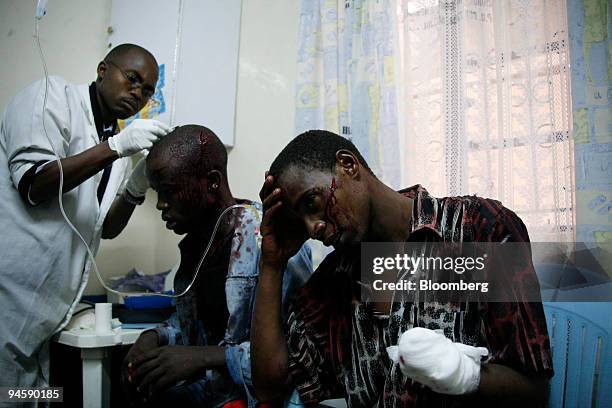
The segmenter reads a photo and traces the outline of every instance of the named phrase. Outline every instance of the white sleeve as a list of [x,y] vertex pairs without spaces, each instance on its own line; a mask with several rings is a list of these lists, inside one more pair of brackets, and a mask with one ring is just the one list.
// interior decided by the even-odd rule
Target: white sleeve
[[17,189],[23,174],[36,163],[51,161],[56,159],[54,151],[63,159],[67,156],[70,139],[70,112],[66,90],[67,83],[60,78],[50,77],[49,82],[47,100],[44,115],[44,126],[46,133],[43,128],[43,103],[45,87],[44,79],[33,83],[15,96],[7,108],[3,119],[0,142],[6,153],[13,184]]

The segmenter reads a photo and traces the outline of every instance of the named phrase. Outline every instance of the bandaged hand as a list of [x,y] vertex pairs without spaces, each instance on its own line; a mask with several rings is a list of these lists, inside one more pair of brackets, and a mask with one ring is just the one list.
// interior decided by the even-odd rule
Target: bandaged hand
[[126,189],[133,197],[138,198],[144,197],[150,185],[149,181],[146,175],[146,158],[141,158],[138,162],[134,168],[128,181],[126,185]]
[[483,347],[475,347],[453,342],[440,333],[429,329],[416,327],[408,330],[402,334],[398,346],[393,346],[386,348],[391,360],[399,364],[402,373],[408,377],[429,387],[434,391],[442,394],[457,395],[468,394],[477,391],[480,381],[480,374],[481,358],[488,355],[488,350]]
[[118,134],[108,139],[109,146],[112,150],[116,151],[119,157],[125,157],[139,152],[145,149],[150,149],[154,143],[162,137],[169,133],[171,129],[165,124],[159,121],[151,119],[136,119]]

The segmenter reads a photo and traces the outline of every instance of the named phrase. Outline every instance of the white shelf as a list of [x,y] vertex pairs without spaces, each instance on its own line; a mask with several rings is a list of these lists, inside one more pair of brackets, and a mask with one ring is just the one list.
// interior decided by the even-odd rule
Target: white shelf
[[139,329],[126,329],[116,328],[111,333],[104,335],[97,335],[93,329],[78,329],[61,332],[53,338],[55,342],[79,348],[92,348],[109,347],[117,345],[126,345],[133,344],[138,338],[140,334],[149,328]]

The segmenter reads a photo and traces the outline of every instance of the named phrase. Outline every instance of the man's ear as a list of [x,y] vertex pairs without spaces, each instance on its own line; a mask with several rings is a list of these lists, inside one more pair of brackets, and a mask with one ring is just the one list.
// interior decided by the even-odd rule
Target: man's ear
[[341,149],[336,152],[336,167],[352,178],[358,177],[360,169],[360,163],[356,156],[350,151],[345,149]]
[[213,193],[215,193],[220,187],[223,180],[223,176],[220,171],[216,170],[212,170],[207,173],[206,178],[207,180],[208,192]]
[[107,65],[105,61],[102,61],[98,64],[97,69],[97,80],[99,80],[103,79],[106,74],[108,66]]

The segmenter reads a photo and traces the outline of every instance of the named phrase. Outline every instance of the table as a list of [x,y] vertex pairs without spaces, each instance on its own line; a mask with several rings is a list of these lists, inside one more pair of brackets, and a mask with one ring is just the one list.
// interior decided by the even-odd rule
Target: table
[[155,323],[141,328],[115,328],[110,334],[99,335],[92,329],[75,329],[62,331],[54,337],[54,341],[81,349],[83,389],[83,407],[90,408],[105,408],[110,406],[110,367],[109,352],[110,348],[119,345],[126,345],[133,344],[138,338],[141,333],[151,327],[155,327]]

